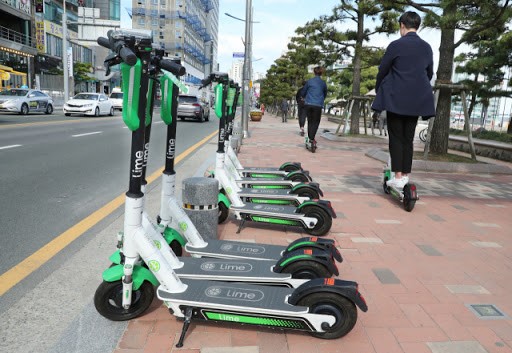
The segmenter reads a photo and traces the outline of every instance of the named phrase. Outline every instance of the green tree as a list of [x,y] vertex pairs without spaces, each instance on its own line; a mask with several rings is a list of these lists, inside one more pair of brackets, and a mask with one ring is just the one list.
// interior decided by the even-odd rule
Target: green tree
[[93,72],[93,68],[91,64],[89,63],[87,63],[77,62],[73,64],[73,74],[74,76],[75,90],[77,86],[83,82],[93,81],[96,79],[93,77],[89,75]]
[[[439,54],[439,63],[436,78],[437,82],[444,83],[451,83],[455,54],[455,50],[463,44],[472,43],[490,27],[494,26],[501,27],[511,19],[509,0],[504,1],[496,0],[436,0],[420,1],[401,0],[392,2],[398,6],[410,6],[417,10],[426,13],[422,24],[426,27],[440,29],[441,35]],[[448,149],[449,126],[451,105],[451,90],[442,88],[439,93],[436,116],[431,137],[431,152],[439,154],[446,154]],[[462,31],[462,36],[456,40],[456,30]]]

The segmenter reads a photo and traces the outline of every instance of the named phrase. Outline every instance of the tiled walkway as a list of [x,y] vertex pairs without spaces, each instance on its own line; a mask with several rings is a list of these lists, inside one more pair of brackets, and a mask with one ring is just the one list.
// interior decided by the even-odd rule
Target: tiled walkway
[[[305,333],[275,331],[261,328],[214,324],[192,323],[183,348],[175,348],[182,325],[156,300],[150,312],[130,322],[114,353],[200,352],[205,353],[335,353],[512,353],[512,175],[413,173],[412,178],[418,187],[420,198],[412,212],[406,212],[399,203],[383,193],[380,176],[382,163],[364,155],[367,150],[376,148],[375,144],[340,142],[319,138],[317,153],[313,154],[305,149],[295,119],[283,125],[278,118],[266,114],[260,123],[250,122],[251,137],[244,141],[239,157],[245,166],[277,166],[286,161],[299,161],[320,184],[326,199],[331,200],[338,216],[328,236],[336,240],[344,259],[339,266],[341,278],[357,281],[369,307],[368,313],[359,312],[358,323],[346,337],[330,341],[314,338]],[[265,243],[286,244],[305,234],[294,228],[246,225],[240,235],[235,234],[238,223],[230,219],[218,228],[221,239],[236,239]],[[323,120],[319,132],[326,128],[332,131],[337,126]],[[384,140],[381,148],[387,149]]]

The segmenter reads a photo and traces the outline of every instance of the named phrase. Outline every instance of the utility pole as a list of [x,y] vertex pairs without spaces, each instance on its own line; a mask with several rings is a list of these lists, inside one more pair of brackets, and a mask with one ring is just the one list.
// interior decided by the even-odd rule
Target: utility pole
[[69,99],[69,78],[68,59],[67,54],[68,56],[67,29],[67,23],[66,4],[66,0],[63,0],[62,29],[63,27],[63,57],[62,57],[64,77],[64,102],[67,102]]
[[243,91],[242,119],[243,138],[248,138],[249,136],[248,126],[249,110],[250,97],[249,96],[250,69],[251,65],[252,45],[252,0],[246,0],[245,32],[245,51],[244,55],[243,76],[243,83],[242,87]]

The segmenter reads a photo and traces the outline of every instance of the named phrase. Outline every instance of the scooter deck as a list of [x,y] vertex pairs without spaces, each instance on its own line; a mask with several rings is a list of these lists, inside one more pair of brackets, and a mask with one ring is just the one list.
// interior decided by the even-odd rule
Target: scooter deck
[[213,277],[216,281],[239,282],[249,282],[268,285],[277,285],[289,287],[296,287],[306,280],[293,279],[290,273],[279,273],[273,272],[269,262],[227,259],[211,259],[187,257],[181,259],[184,266],[174,270],[180,278],[211,280]]
[[273,314],[290,315],[309,312],[307,307],[290,305],[286,301],[288,296],[292,294],[294,290],[293,288],[276,287],[268,287],[251,284],[237,283],[230,283],[211,281],[205,281],[183,280],[182,282],[188,286],[184,292],[180,293],[172,293],[160,286],[157,291],[158,298],[164,301],[168,300],[179,305],[194,306],[194,307],[227,310],[233,310],[264,314]]
[[242,213],[248,213],[252,215],[259,215],[264,216],[275,217],[279,218],[281,215],[290,218],[300,218],[304,215],[296,212],[297,208],[293,206],[282,205],[260,204],[254,204],[248,203],[241,207],[235,206],[231,206],[231,210]]
[[236,183],[244,185],[252,184],[253,185],[292,185],[294,182],[290,180],[281,179],[277,178],[256,178],[244,177],[235,180]]
[[251,259],[261,261],[278,261],[281,257],[286,248],[286,246],[249,243],[235,241],[223,240],[207,239],[207,247],[198,248],[190,247],[188,243],[185,246],[185,250],[193,256],[235,259]]
[[299,196],[290,192],[291,189],[270,189],[248,188],[242,188],[237,194],[241,197],[258,197],[263,198],[288,199],[293,198]]

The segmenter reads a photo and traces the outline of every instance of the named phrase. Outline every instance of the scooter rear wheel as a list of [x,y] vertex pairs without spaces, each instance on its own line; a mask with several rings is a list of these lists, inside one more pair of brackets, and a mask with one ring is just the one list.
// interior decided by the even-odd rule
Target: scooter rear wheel
[[312,261],[299,261],[290,264],[282,269],[281,273],[288,273],[292,275],[292,278],[301,279],[328,278],[332,277],[333,274],[324,266],[319,263]]
[[298,165],[292,164],[288,164],[282,169],[280,170],[283,170],[288,173],[293,171],[297,171],[302,169],[297,166]]
[[301,173],[296,173],[289,179],[286,176],[286,180],[289,180],[296,182],[300,182],[305,183],[303,182],[308,182],[311,180],[305,174]]
[[404,186],[403,195],[404,193],[403,200],[403,204],[404,208],[407,212],[411,212],[413,209],[415,205],[416,199],[412,194],[411,188],[409,184],[408,184]]
[[314,199],[320,199],[320,196],[318,192],[314,190],[303,188],[305,189],[301,189],[297,190],[297,195],[301,197],[307,197],[313,200]]
[[129,309],[125,309],[122,307],[123,285],[119,279],[118,281],[110,282],[103,281],[96,290],[94,297],[94,304],[98,312],[107,319],[114,321],[126,321],[138,317],[148,309],[154,298],[155,294],[154,289],[152,284],[146,281],[143,282],[139,289],[132,292],[132,302]]
[[306,296],[298,301],[298,305],[309,307],[309,312],[311,313],[331,315],[335,317],[336,321],[332,326],[324,328],[325,332],[312,332],[311,334],[316,337],[324,339],[334,339],[342,337],[349,333],[354,327],[357,320],[357,310],[355,304],[348,299],[338,294],[322,292],[318,292]]
[[383,183],[383,189],[386,194],[390,194],[390,191],[388,186],[387,185],[387,181],[390,180],[386,177],[385,176]]
[[218,220],[218,224],[225,222],[229,215],[229,210],[223,202],[219,202],[218,206],[219,212]]
[[318,206],[310,206],[312,205],[304,207],[301,211],[307,217],[315,218],[318,220],[314,228],[303,227],[306,232],[311,235],[318,236],[323,236],[327,234],[331,228],[332,224],[332,217],[325,210]]

